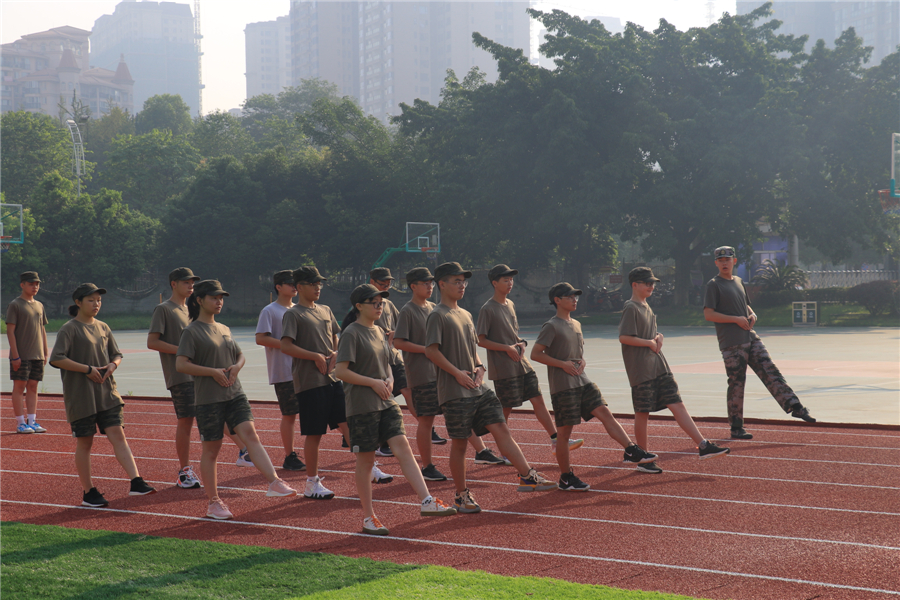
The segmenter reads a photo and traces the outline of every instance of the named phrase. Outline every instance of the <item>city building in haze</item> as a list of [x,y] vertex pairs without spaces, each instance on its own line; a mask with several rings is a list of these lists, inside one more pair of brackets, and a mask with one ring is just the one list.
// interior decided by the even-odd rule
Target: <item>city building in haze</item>
[[73,27],[63,26],[42,32],[24,35],[19,40],[0,46],[0,61],[2,65],[2,85],[0,89],[0,112],[22,110],[60,117],[60,102],[71,108],[73,97],[87,105],[95,118],[107,113],[112,106],[134,112],[133,79],[123,58],[119,56],[110,69],[92,66],[89,42],[91,32]]
[[[773,18],[783,22],[778,34],[810,35],[805,49],[808,53],[819,39],[823,39],[828,47],[833,48],[835,40],[848,28],[853,27],[866,46],[872,46],[873,50],[869,65],[877,65],[886,56],[896,51],[900,40],[900,1],[872,0],[851,2],[832,0],[791,0],[787,1],[773,0]],[[747,14],[758,8],[762,2],[738,0],[736,4],[736,14]]]
[[291,17],[285,16],[275,20],[248,24],[245,29],[246,76],[246,97],[250,98],[262,94],[271,94],[276,95],[285,87],[290,86],[292,81],[291,44]]
[[197,113],[200,106],[201,83],[199,73],[200,55],[195,40],[193,15],[188,4],[165,2],[125,0],[117,5],[112,15],[103,15],[95,21],[91,36],[92,65],[108,69],[115,69],[120,57],[124,57],[134,78],[134,105],[137,112],[143,108],[144,101],[155,95],[164,94],[180,95],[193,113]]
[[364,111],[382,120],[399,113],[400,102],[410,104],[417,98],[436,104],[440,101],[440,92],[449,68],[461,79],[475,66],[484,72],[488,81],[495,81],[497,76],[496,62],[486,51],[476,48],[472,41],[472,33],[477,32],[500,44],[522,49],[527,57],[530,51],[530,18],[526,12],[528,1],[455,2],[340,2],[291,0],[293,84],[307,78],[318,77],[336,84],[341,94],[355,96]]

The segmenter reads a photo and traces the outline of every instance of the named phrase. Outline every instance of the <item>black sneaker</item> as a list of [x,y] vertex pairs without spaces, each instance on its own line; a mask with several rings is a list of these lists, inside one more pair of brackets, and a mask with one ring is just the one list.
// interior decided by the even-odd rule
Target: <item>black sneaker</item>
[[155,488],[149,486],[140,476],[135,478],[130,481],[130,488],[129,495],[134,496],[152,494],[156,492]]
[[440,472],[433,464],[429,464],[429,465],[422,469],[421,471],[424,479],[428,481],[446,481],[447,477]]
[[815,423],[816,419],[811,416],[809,412],[808,408],[802,406],[802,405],[796,404],[791,412],[791,416],[805,421],[811,423]]
[[497,457],[490,449],[486,448],[478,453],[476,453],[474,462],[477,464],[506,465],[506,461],[499,457]]
[[640,464],[636,465],[636,470],[642,472],[646,473],[659,474],[664,471],[654,462],[648,462],[650,463]]
[[643,464],[652,462],[658,458],[658,456],[652,453],[647,452],[637,444],[633,443],[624,450],[623,462],[627,464],[630,463],[634,463]]
[[558,485],[558,489],[565,491],[588,491],[590,486],[581,480],[570,470],[570,472],[561,475]]
[[306,470],[306,466],[299,458],[296,453],[297,452],[293,452],[285,458],[283,465],[283,469],[291,471],[302,471]]
[[731,438],[734,439],[748,440],[753,439],[753,435],[749,433],[741,427],[736,429],[732,428],[731,431]]
[[384,443],[375,451],[375,455],[381,457],[393,457],[394,455],[388,444]]
[[92,487],[89,491],[83,494],[82,506],[95,507],[103,507],[108,505],[109,503],[104,497],[96,488]]
[[447,443],[447,440],[443,438],[437,434],[434,428],[432,428],[431,435],[431,443],[435,445],[442,445]]
[[699,457],[701,460],[725,455],[730,453],[730,448],[724,447],[720,447],[708,440],[705,447],[701,446],[699,449]]

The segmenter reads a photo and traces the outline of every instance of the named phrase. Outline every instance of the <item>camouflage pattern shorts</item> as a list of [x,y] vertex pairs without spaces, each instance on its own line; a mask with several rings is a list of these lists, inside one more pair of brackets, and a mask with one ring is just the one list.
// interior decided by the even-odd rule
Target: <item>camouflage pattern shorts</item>
[[520,406],[526,401],[541,395],[540,387],[536,373],[533,371],[520,376],[498,380],[494,380],[494,387],[498,398],[504,408],[515,408]]
[[349,431],[351,451],[355,453],[373,452],[379,448],[381,443],[398,436],[405,436],[405,431],[401,409],[397,404],[387,409],[349,416],[347,422]]
[[411,389],[411,395],[412,403],[415,409],[416,415],[422,417],[435,416],[443,413],[439,404],[437,392],[437,382],[435,381]]
[[90,437],[96,434],[98,428],[101,435],[105,435],[106,428],[118,426],[124,427],[124,417],[123,404],[119,405],[75,421],[71,423],[72,434],[74,438],[85,437]]
[[173,402],[175,413],[177,419],[188,418],[194,418],[196,415],[196,410],[194,388],[194,383],[191,381],[178,384],[169,389]]
[[451,439],[466,439],[474,432],[477,436],[482,436],[488,433],[487,426],[498,423],[505,423],[502,407],[496,395],[492,390],[488,389],[481,396],[468,398],[461,398],[448,401],[441,406],[445,419],[446,428]]
[[607,406],[597,385],[592,382],[581,387],[565,390],[551,395],[551,401],[554,413],[556,427],[578,425],[582,420],[587,421],[593,418],[592,412],[602,406]]
[[287,381],[273,384],[281,414],[285,416],[296,415],[300,412],[299,401],[296,393],[294,392],[293,381]]
[[45,367],[45,362],[41,359],[35,360],[23,360],[19,361],[19,369],[14,371],[10,362],[10,381],[27,381],[31,380],[38,381],[42,381]]
[[217,441],[224,438],[224,425],[228,425],[230,433],[234,435],[236,426],[248,421],[252,422],[254,419],[248,399],[246,395],[242,394],[228,401],[198,405],[196,419],[201,441]]
[[659,411],[672,404],[682,403],[677,384],[672,373],[666,373],[632,387],[632,401],[635,412],[647,413]]

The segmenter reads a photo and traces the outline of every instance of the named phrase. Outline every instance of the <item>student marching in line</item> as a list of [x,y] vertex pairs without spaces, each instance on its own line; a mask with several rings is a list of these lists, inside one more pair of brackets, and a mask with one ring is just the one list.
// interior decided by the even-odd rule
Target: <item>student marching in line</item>
[[[503,408],[504,416],[508,420],[513,408],[519,407],[526,401],[531,403],[536,418],[550,436],[552,454],[556,453],[557,431],[543,398],[535,371],[524,355],[527,342],[518,336],[518,324],[514,302],[508,298],[514,286],[514,277],[519,272],[503,264],[497,264],[489,271],[488,276],[495,293],[482,307],[479,313],[476,329],[479,345],[487,350],[488,374]],[[583,439],[569,440],[569,452],[579,448],[585,443]]]
[[201,475],[208,499],[207,516],[216,519],[231,519],[233,515],[218,494],[217,483],[217,459],[222,443],[224,425],[232,432],[239,432],[254,465],[269,483],[266,495],[272,497],[294,496],[297,492],[277,476],[268,454],[258,438],[250,405],[238,378],[238,374],[245,364],[245,358],[239,346],[233,339],[229,328],[215,321],[215,316],[220,314],[224,305],[224,297],[229,295],[217,280],[205,280],[197,283],[187,302],[191,323],[183,331],[177,352],[176,365],[177,371],[194,377],[197,425],[202,443]]
[[817,421],[802,404],[772,360],[760,338],[753,329],[757,321],[757,316],[750,307],[749,298],[740,277],[733,274],[736,263],[734,247],[724,246],[715,249],[715,264],[720,272],[707,285],[704,303],[704,316],[707,321],[714,322],[720,349],[724,362],[728,381],[727,394],[727,412],[733,439],[752,439],[752,435],[743,428],[744,392],[748,365],[752,368],[781,408],[792,416],[813,423]]
[[84,283],[77,287],[72,296],[75,304],[69,307],[70,320],[60,328],[50,359],[50,365],[61,370],[66,418],[76,439],[75,466],[83,491],[82,506],[98,507],[107,506],[108,502],[92,483],[91,452],[97,430],[109,440],[117,460],[130,479],[130,495],[152,494],[156,491],[141,478],[124,433],[123,401],[117,390],[113,375],[121,362],[122,355],[108,325],[96,319],[102,303],[101,296],[107,291],[91,283]]
[[363,532],[378,535],[387,535],[388,531],[375,514],[372,499],[372,469],[375,463],[375,452],[382,440],[386,441],[399,462],[401,470],[419,497],[421,503],[420,514],[424,516],[444,516],[456,514],[456,510],[430,494],[410,448],[405,432],[401,410],[393,398],[394,383],[391,368],[391,356],[394,350],[388,343],[381,327],[375,324],[383,311],[384,302],[390,292],[380,290],[371,284],[364,284],[354,289],[350,297],[351,303],[358,311],[356,320],[346,328],[339,341],[335,375],[344,382],[346,412],[352,452],[356,453],[356,483],[364,515]]
[[285,456],[282,468],[291,471],[302,471],[307,468],[294,449],[295,422],[300,411],[293,385],[292,366],[292,358],[281,351],[282,324],[284,315],[293,305],[293,298],[298,294],[291,270],[282,270],[274,274],[273,281],[277,298],[260,311],[255,337],[256,343],[265,348],[269,384],[273,386],[282,416],[280,426],[280,430]]
[[[619,340],[622,345],[622,355],[632,393],[632,400],[635,413],[635,434],[638,445],[649,450],[648,433],[649,414],[666,408],[671,411],[677,423],[698,446],[700,460],[728,454],[731,450],[716,445],[703,437],[684,405],[679,393],[677,384],[662,351],[664,335],[657,331],[656,316],[647,302],[659,280],[648,267],[635,267],[629,274],[629,282],[632,288],[632,298],[625,303],[619,327]],[[662,469],[654,462],[638,464],[637,470],[649,473],[661,473]]]
[[[176,354],[183,330],[191,323],[186,302],[193,292],[195,282],[200,280],[188,267],[179,267],[169,273],[171,297],[154,308],[147,340],[147,348],[158,352],[167,389],[171,394],[176,420],[175,448],[179,463],[179,470],[176,482],[177,487],[188,489],[199,488],[201,484],[190,463],[190,440],[196,414],[194,382],[190,375],[178,372],[176,368]],[[237,466],[253,466],[249,459],[245,446],[237,435],[226,432],[239,449]]]
[[559,488],[565,491],[585,491],[590,487],[574,474],[569,461],[568,441],[575,425],[595,417],[603,424],[608,434],[625,449],[623,462],[634,464],[650,463],[658,457],[646,451],[632,441],[608,408],[597,385],[584,374],[586,363],[583,357],[584,342],[580,323],[570,316],[576,310],[578,299],[582,292],[564,281],[551,287],[548,294],[551,303],[556,309],[556,315],[543,325],[531,353],[532,360],[547,365],[552,404],[558,433],[557,458],[561,472]]
[[10,378],[13,383],[11,397],[15,417],[17,421],[16,432],[20,434],[43,433],[47,430],[36,421],[36,410],[38,395],[38,385],[42,381],[49,352],[46,331],[48,320],[43,304],[34,298],[40,289],[41,281],[37,272],[28,271],[20,274],[20,284],[21,294],[9,304],[6,315],[7,333],[9,349]]
[[477,354],[477,342],[474,325],[470,313],[457,304],[464,295],[471,273],[453,261],[439,266],[434,274],[441,294],[441,302],[426,318],[426,355],[438,368],[438,399],[451,440],[450,461],[451,472],[456,488],[455,506],[460,513],[475,513],[481,510],[467,486],[465,458],[467,442],[473,431],[477,435],[492,434],[501,452],[508,458],[519,474],[518,491],[545,491],[558,487],[530,466],[510,433],[499,401],[493,391],[483,385],[483,378],[486,370]]

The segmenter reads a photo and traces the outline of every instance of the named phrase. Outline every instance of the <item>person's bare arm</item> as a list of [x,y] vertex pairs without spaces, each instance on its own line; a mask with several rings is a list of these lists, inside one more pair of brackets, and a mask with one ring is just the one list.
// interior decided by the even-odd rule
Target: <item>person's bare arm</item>
[[425,354],[434,364],[443,370],[451,374],[462,387],[469,389],[474,389],[478,386],[473,378],[474,374],[470,374],[455,367],[440,351],[439,344],[432,344],[426,347]]
[[715,323],[736,324],[747,331],[751,329],[756,320],[756,315],[749,311],[748,317],[727,315],[717,312],[713,309],[705,306],[704,311],[704,316],[706,320]]
[[282,337],[280,347],[282,352],[294,358],[313,361],[322,374],[326,374],[329,372],[328,367],[329,358],[320,353],[309,351],[297,346],[292,338],[288,337]]
[[177,354],[178,346],[161,340],[161,332],[149,332],[147,340],[147,348],[162,353],[175,355]]
[[[50,362],[51,366],[63,370],[71,371],[83,374],[95,383],[101,384],[106,379],[105,375],[108,365],[102,367],[98,367],[86,364],[79,363],[67,357]],[[113,361],[117,368],[118,362]],[[118,361],[121,361],[121,357],[118,357]]]
[[487,338],[485,334],[480,334],[478,337],[478,345],[481,347],[491,351],[504,352],[513,360],[517,362],[520,362],[523,350],[523,347],[518,344],[507,345],[492,341]]
[[[13,371],[18,371],[22,362],[18,352],[17,345],[14,333],[16,325],[14,324],[7,323],[7,335],[9,347],[9,354],[10,359],[17,359],[15,360],[10,360],[10,365]],[[46,357],[46,335],[44,336],[45,352]]]
[[227,387],[230,385],[229,381],[229,377],[225,369],[220,369],[198,365],[194,364],[187,356],[179,355],[176,359],[176,371],[193,376],[208,376],[213,378],[217,383],[223,387]]
[[654,339],[644,339],[636,336],[624,335],[619,335],[619,341],[624,345],[639,347],[649,347],[654,353],[659,353],[662,343],[663,334],[659,333]]
[[425,346],[420,345],[413,343],[406,339],[398,338],[394,338],[393,342],[393,346],[397,349],[405,352],[425,354],[426,350]]
[[569,360],[565,361],[551,357],[550,355],[546,353],[547,346],[535,343],[530,354],[531,359],[537,362],[551,367],[560,368],[569,375],[577,377],[583,373],[586,365],[585,360]]
[[352,371],[349,367],[350,362],[338,362],[335,368],[335,377],[342,381],[352,385],[371,387],[382,400],[388,400],[393,397],[392,391],[393,383],[390,379],[384,380],[368,377]]
[[261,333],[255,333],[255,340],[256,344],[261,346],[274,348],[280,350],[282,345],[280,340],[274,338],[271,334],[267,332]]

